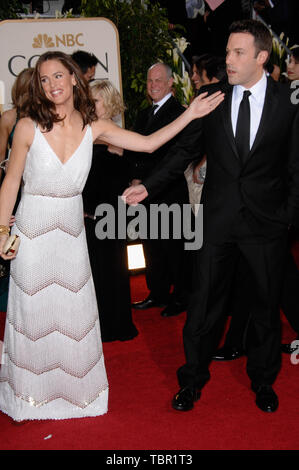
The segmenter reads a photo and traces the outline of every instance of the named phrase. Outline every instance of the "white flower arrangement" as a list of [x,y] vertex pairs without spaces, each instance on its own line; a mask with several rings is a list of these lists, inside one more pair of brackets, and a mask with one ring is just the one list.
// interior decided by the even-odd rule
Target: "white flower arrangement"
[[[286,50],[278,40],[276,37],[273,37],[272,40],[272,45],[273,55],[278,58],[279,61],[283,60],[286,54]],[[282,42],[285,34],[282,32],[279,37]],[[286,38],[286,43],[285,41],[286,46],[288,46],[289,40],[289,38]]]
[[175,95],[179,102],[183,105],[188,106],[190,103],[194,93],[189,74],[185,69],[185,65],[183,61],[181,56],[178,51],[179,51],[182,55],[190,43],[183,37],[174,39],[175,47],[167,51],[172,58],[172,65],[174,81]]
[[69,18],[73,17],[72,11],[74,10],[72,8],[67,11],[63,13],[61,11],[57,10],[55,11],[55,15],[56,19],[62,19]]

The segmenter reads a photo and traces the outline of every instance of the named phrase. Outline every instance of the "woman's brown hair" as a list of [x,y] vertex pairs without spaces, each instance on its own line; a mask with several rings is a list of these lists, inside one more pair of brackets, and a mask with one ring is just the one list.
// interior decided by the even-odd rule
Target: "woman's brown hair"
[[12,87],[11,93],[12,103],[17,113],[18,118],[21,118],[27,116],[30,103],[29,91],[29,87],[30,83],[34,70],[33,68],[26,68],[20,72],[15,81]]
[[94,101],[91,95],[90,89],[88,84],[85,80],[80,69],[70,56],[60,51],[50,51],[41,55],[36,64],[30,84],[29,91],[31,100],[31,104],[28,113],[32,120],[39,124],[44,130],[49,131],[53,128],[53,124],[57,122],[63,121],[64,118],[59,116],[56,112],[54,103],[47,98],[44,92],[40,78],[40,67],[45,61],[52,60],[57,60],[75,77],[76,83],[74,87],[74,108],[81,114],[83,122],[83,128],[97,119]]

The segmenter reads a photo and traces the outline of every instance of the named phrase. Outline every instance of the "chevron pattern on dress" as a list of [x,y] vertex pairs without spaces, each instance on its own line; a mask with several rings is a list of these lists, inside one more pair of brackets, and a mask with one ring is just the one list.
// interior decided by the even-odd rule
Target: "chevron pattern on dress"
[[[61,399],[81,409],[85,409],[86,408],[96,401],[99,396],[109,388],[107,383],[100,386],[94,393],[87,396],[82,401],[74,399],[74,397],[70,397],[67,393],[61,392],[55,392],[51,395],[49,395],[44,399],[39,398],[37,399],[29,395],[26,395],[20,391],[18,393],[12,381],[8,380],[3,380],[0,376],[0,383],[8,383],[15,397],[26,402],[31,406],[38,408],[48,404],[56,400]],[[47,417],[43,419],[51,419]]]
[[[48,297],[38,294],[32,297],[23,294],[22,301],[23,304],[22,315],[16,315],[11,311],[7,313],[7,322],[13,327],[16,332],[21,334],[34,342],[52,333],[56,332],[68,337],[73,340],[79,342],[93,329],[99,318],[96,301],[91,303],[88,299],[89,283],[87,283],[82,289],[81,293],[74,293],[70,291],[65,292],[64,288],[59,288],[64,292],[60,293],[65,296],[69,301],[62,305],[60,297],[57,292],[57,286],[54,285],[48,288],[49,296],[53,298],[53,303],[49,307]],[[19,288],[11,279],[11,287],[16,296],[20,296]],[[94,314],[86,316],[85,314],[86,308],[89,308]],[[76,302],[76,308],[74,308],[73,302]]]
[[[82,364],[75,363],[67,357],[63,357],[63,363],[58,356],[58,350],[61,354],[61,348],[56,347],[49,358],[48,363],[41,363],[41,361],[35,360],[34,363],[29,359],[28,353],[32,353],[32,349],[26,345],[26,356],[22,358],[22,354],[25,348],[21,348],[13,355],[8,351],[4,352],[3,360],[5,364],[8,364],[8,360],[16,367],[19,369],[24,369],[36,375],[40,375],[59,369],[67,374],[82,380],[95,366],[102,358],[102,350],[99,350],[94,358],[89,354],[88,360],[82,361]],[[48,344],[44,344],[43,347],[36,348],[34,344],[35,349],[34,354],[43,354],[44,356],[40,356],[44,361],[45,354],[45,350],[49,349]],[[81,347],[79,350],[86,353],[86,347]],[[68,360],[68,364],[64,363]]]
[[[38,197],[33,197],[26,194],[25,198],[25,202],[31,202],[27,204],[23,210],[22,218],[16,215],[16,228],[20,233],[31,240],[40,236],[56,230],[60,230],[73,237],[78,238],[84,229],[83,207],[81,199],[73,198],[65,200],[63,199],[53,199],[52,205],[46,204],[45,198],[42,198],[42,202],[35,206],[37,202]],[[63,206],[61,202],[65,202]],[[63,210],[60,209],[62,205]]]
[[60,419],[101,415],[107,412],[108,384],[105,368],[101,338],[98,308],[88,254],[85,231],[83,206],[81,194],[90,168],[92,155],[92,133],[89,125],[85,137],[69,161],[64,166],[51,150],[38,128],[27,156],[23,176],[24,182],[22,195],[16,215],[16,223],[11,231],[20,236],[21,241],[17,257],[11,261],[9,294],[0,378],[0,409],[17,421],[29,419]]

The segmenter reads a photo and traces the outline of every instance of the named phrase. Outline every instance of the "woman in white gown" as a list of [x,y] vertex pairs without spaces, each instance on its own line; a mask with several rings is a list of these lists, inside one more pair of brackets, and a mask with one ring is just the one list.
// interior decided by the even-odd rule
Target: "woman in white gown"
[[[97,120],[93,101],[79,69],[69,56],[60,52],[49,52],[42,55],[36,65],[31,84],[31,107],[28,117],[20,120],[16,127],[8,170],[0,191],[0,254],[5,259],[12,259],[9,296],[0,374],[0,410],[17,421],[37,419],[61,419],[101,415],[107,412],[108,385],[103,356],[96,300],[86,245],[81,194],[90,168],[93,142],[98,137],[117,146],[133,150],[151,152],[172,137],[194,118],[200,117],[214,109],[223,98],[219,95],[199,100],[171,125],[147,137],[124,130],[107,120]],[[21,179],[23,183],[22,197],[18,209],[13,233],[19,235],[21,241],[18,254],[4,255],[3,248],[8,236],[8,227]]]

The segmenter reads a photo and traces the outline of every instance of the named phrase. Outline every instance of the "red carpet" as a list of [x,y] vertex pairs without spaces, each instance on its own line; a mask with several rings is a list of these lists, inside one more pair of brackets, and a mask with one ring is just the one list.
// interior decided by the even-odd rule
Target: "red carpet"
[[[0,412],[0,449],[29,450],[65,450],[69,449],[84,450],[196,450],[222,450],[226,449],[243,450],[298,450],[298,412],[299,382],[298,377],[299,365],[292,365],[288,356],[284,354],[282,368],[274,387],[281,401],[277,413],[267,414],[259,410],[254,403],[254,395],[249,388],[249,380],[245,371],[245,357],[230,363],[211,363],[211,379],[205,388],[199,401],[192,412],[181,413],[172,410],[170,403],[172,396],[177,390],[176,369],[184,360],[181,336],[185,314],[170,318],[161,318],[159,308],[146,311],[134,313],[134,320],[139,331],[138,337],[131,341],[123,342],[104,343],[105,361],[110,384],[109,413],[101,417],[58,421],[35,421],[22,425],[16,425],[5,415]],[[132,300],[142,299],[147,293],[143,275],[132,276]],[[294,333],[283,316],[283,341],[294,340]],[[2,339],[5,314],[0,313],[0,336]]]

